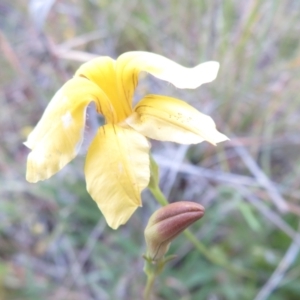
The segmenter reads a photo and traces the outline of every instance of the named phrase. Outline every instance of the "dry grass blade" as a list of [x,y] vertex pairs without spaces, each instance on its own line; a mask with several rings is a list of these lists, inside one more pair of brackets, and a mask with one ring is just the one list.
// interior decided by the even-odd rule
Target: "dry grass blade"
[[[242,175],[231,173],[223,172],[218,170],[214,170],[197,166],[182,162],[179,166],[180,166],[179,172],[182,173],[197,176],[204,177],[211,180],[221,182],[255,187],[259,187],[260,185],[256,180],[250,177]],[[178,169],[178,167],[174,165],[174,161],[170,160],[165,157],[161,155],[155,154],[154,157],[160,166],[167,167],[171,170]]]
[[186,145],[180,145],[178,148],[174,157],[174,160],[172,166],[172,170],[169,169],[169,173],[167,174],[165,179],[166,181],[166,183],[164,185],[163,191],[165,195],[166,198],[168,199],[177,176],[180,171],[181,165],[186,155],[187,149],[188,151],[188,146]]
[[288,207],[286,202],[279,192],[269,179],[261,169],[249,153],[244,147],[240,146],[234,148],[237,153],[241,158],[242,159],[249,170],[254,176],[261,186],[265,188],[268,192],[271,199],[277,207],[281,212],[286,212],[288,211]]
[[300,247],[299,243],[293,241],[275,270],[271,276],[262,288],[254,299],[255,300],[265,300],[269,298],[269,297],[274,291],[278,286],[280,283],[284,278],[284,276],[287,271],[295,261],[299,253]]
[[105,31],[101,30],[97,30],[92,32],[91,32],[78,36],[74,37],[74,38],[64,42],[57,46],[60,49],[69,50],[73,48],[85,45],[90,42],[93,41],[106,37],[107,33]]
[[98,57],[98,55],[81,51],[65,49],[57,46],[52,49],[53,53],[53,55],[61,59],[72,60],[82,62],[86,62],[94,58]]
[[21,74],[22,75],[23,73],[19,60],[8,40],[2,31],[0,29],[0,48],[1,52],[7,60],[15,70],[17,72]]
[[242,187],[241,186],[238,190],[241,194],[244,197],[255,207],[256,207],[261,214],[269,220],[277,227],[281,230],[292,239],[294,240],[296,244],[300,247],[300,234],[292,228],[276,213],[269,208],[259,199],[253,194],[253,192]]

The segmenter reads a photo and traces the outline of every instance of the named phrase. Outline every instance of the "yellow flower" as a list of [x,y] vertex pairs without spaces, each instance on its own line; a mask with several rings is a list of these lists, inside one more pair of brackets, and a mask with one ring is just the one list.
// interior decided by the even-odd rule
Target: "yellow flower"
[[229,139],[217,131],[214,121],[208,116],[201,113],[183,101],[169,97],[157,95],[148,95],[144,98],[133,108],[132,103],[133,94],[138,82],[138,76],[141,71],[147,72],[158,78],[169,82],[179,88],[196,88],[202,84],[213,81],[217,75],[219,64],[212,61],[201,64],[193,68],[186,68],[162,56],[151,53],[137,51],[124,53],[116,60],[106,57],[100,57],[83,64],[77,71],[74,77],[64,84],[50,102],[41,119],[29,136],[25,144],[31,151],[28,157],[26,178],[30,182],[35,182],[47,179],[60,170],[76,156],[82,144],[86,117],[86,108],[91,102],[95,103],[97,112],[104,115],[106,122],[105,126],[100,127],[87,153],[85,168],[85,173],[88,191],[104,215],[109,226],[115,229],[120,225],[126,223],[137,207],[141,205],[141,191],[147,187],[150,178],[149,163],[149,146],[148,138],[185,144],[199,143],[206,140],[213,144]]

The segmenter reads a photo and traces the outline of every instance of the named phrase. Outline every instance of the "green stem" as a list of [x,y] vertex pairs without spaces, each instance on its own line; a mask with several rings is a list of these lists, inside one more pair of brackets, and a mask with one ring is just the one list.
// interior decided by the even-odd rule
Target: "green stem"
[[154,276],[156,275],[152,273],[150,274],[146,273],[147,275],[147,281],[146,286],[144,292],[144,300],[150,300],[151,293],[152,291],[156,276]]
[[[217,265],[221,266],[230,271],[237,274],[241,275],[245,277],[251,278],[256,277],[254,273],[248,270],[243,270],[233,267],[225,261],[221,260],[213,255],[197,238],[189,229],[184,230],[184,234],[186,237],[195,247],[206,259]],[[158,202],[160,205],[164,206],[168,204],[167,200],[163,194],[158,184],[151,184],[148,187],[150,191],[154,197]],[[155,181],[153,179],[152,183]]]
[[165,197],[161,190],[157,185],[157,187],[153,187],[149,186],[148,187],[154,197],[160,205],[164,206],[168,204],[169,204],[169,203]]
[[147,276],[147,281],[143,296],[144,296],[143,300],[150,300],[152,291],[155,280],[163,270],[165,265],[170,259],[175,258],[172,256],[170,256],[162,259],[158,261],[154,261],[146,255],[145,254],[144,259],[145,259],[144,272]]

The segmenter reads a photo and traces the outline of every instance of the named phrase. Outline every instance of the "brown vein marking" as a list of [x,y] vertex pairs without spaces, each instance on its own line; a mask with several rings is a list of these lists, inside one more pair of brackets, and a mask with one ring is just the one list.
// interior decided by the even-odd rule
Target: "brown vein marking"
[[[116,118],[114,117],[118,117],[114,115],[115,110],[112,104],[110,104],[109,107],[109,111],[111,114],[113,121],[113,123],[116,123],[118,121],[114,119]],[[106,123],[106,119],[105,117],[105,121]]]
[[87,79],[89,81],[91,80],[85,76],[86,75],[80,74],[79,77]]
[[[129,98],[130,94],[129,96],[129,91],[127,91],[124,85],[124,79],[123,81],[124,73],[124,69],[125,71],[127,64],[128,66],[128,61],[126,64],[125,62],[123,69],[122,67],[121,77],[123,92],[127,100],[131,100]],[[131,80],[134,86],[134,90],[135,88],[136,87],[138,82],[137,77],[136,75],[135,77],[136,68],[132,70],[132,76]],[[135,60],[133,59],[135,58],[131,59],[131,61]]]
[[97,100],[98,100],[100,112],[98,113],[100,113],[104,116],[101,104],[101,102],[98,98]]
[[134,86],[134,90],[135,89],[138,83],[138,79],[136,78],[138,78],[135,73],[136,71],[136,69],[134,69],[132,73],[132,81]]
[[112,124],[115,135],[117,136],[117,133],[115,128],[115,124]]

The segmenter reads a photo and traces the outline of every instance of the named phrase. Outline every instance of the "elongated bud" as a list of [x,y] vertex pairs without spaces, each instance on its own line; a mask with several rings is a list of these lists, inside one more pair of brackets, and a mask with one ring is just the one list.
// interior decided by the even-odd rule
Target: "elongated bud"
[[168,250],[171,241],[176,237],[189,226],[203,216],[205,211],[204,207],[197,203],[193,202],[183,201],[179,201],[165,206],[155,211],[149,219],[147,226],[144,233],[147,246],[147,257],[153,260],[158,260],[162,258]]

